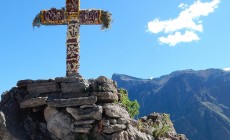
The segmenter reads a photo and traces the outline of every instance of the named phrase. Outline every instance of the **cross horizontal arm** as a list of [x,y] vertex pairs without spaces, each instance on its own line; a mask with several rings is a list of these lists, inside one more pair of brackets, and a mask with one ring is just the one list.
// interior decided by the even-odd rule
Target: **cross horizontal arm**
[[42,10],[40,13],[40,21],[42,25],[66,25],[67,23],[67,17],[66,13],[64,9],[58,9],[60,10],[53,8],[50,10]]
[[[68,23],[68,19],[71,15],[68,14],[65,10],[66,9],[57,9],[53,8],[49,10],[42,10],[38,16],[34,19],[33,25],[38,27],[41,25],[39,24],[46,25],[67,25]],[[99,10],[91,9],[89,10],[81,10],[79,11],[79,15],[80,16],[76,15],[78,18],[81,25],[89,25],[93,24],[98,25],[96,24],[101,24],[103,25],[102,27],[107,29],[111,21],[111,14],[108,12],[103,10]]]
[[80,24],[86,25],[95,24],[102,24],[101,17],[102,10],[97,10],[93,9],[91,10],[80,10],[79,18],[80,22]]

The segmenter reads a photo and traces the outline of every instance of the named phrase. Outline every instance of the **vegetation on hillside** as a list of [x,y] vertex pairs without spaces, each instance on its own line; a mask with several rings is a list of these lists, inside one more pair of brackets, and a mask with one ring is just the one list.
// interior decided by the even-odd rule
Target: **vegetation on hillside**
[[170,119],[168,114],[163,114],[162,122],[162,126],[158,125],[159,124],[154,124],[153,127],[153,132],[152,132],[154,137],[157,138],[163,137],[167,134],[166,133],[170,131],[170,127],[169,123]]
[[122,104],[126,109],[129,113],[132,118],[133,118],[139,114],[140,105],[139,104],[137,101],[138,100],[131,101],[128,96],[128,93],[125,89],[121,88],[120,90],[119,88],[119,92],[121,95],[121,102]]

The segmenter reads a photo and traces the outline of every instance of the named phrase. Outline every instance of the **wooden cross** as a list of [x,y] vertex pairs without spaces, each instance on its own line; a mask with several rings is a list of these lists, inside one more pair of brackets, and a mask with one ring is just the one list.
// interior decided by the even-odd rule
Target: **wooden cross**
[[80,0],[66,0],[66,8],[60,9],[53,8],[49,10],[44,10],[40,12],[39,17],[40,23],[43,25],[66,25],[68,26],[67,35],[66,46],[67,44],[66,59],[66,76],[79,76],[78,69],[79,71],[79,57],[80,59],[79,52],[79,41],[80,37],[79,33],[80,25],[98,24],[102,24],[102,13],[106,13],[106,11],[100,10],[91,9],[89,10],[80,10]]

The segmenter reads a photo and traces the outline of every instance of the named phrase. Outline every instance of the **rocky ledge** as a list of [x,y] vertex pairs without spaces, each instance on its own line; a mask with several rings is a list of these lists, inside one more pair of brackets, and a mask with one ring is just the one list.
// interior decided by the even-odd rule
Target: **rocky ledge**
[[[112,80],[102,76],[96,79],[85,80],[81,77],[62,77],[46,80],[23,80],[18,82],[16,87],[2,94],[0,105],[0,140],[82,140],[87,140],[91,139],[98,140],[150,140],[159,139],[186,140],[185,136],[176,134],[176,132],[170,120],[167,120],[167,122],[163,119],[165,114],[159,114],[155,113],[137,120],[132,119],[127,111],[120,102],[121,95],[118,91],[116,83]],[[169,124],[170,128],[167,128],[167,134],[161,136],[162,131],[165,124]]]

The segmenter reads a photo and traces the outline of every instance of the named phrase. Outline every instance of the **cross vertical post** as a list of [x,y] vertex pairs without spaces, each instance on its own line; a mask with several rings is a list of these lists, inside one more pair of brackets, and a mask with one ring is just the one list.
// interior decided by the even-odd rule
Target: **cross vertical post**
[[80,62],[79,64],[80,54],[79,56],[80,48],[79,44],[80,36],[80,32],[79,34],[80,28],[79,13],[80,1],[78,0],[66,0],[66,12],[68,16],[67,23],[68,21],[67,28],[67,38],[66,42],[67,48],[66,53],[66,76],[77,76],[80,74],[78,73]]

